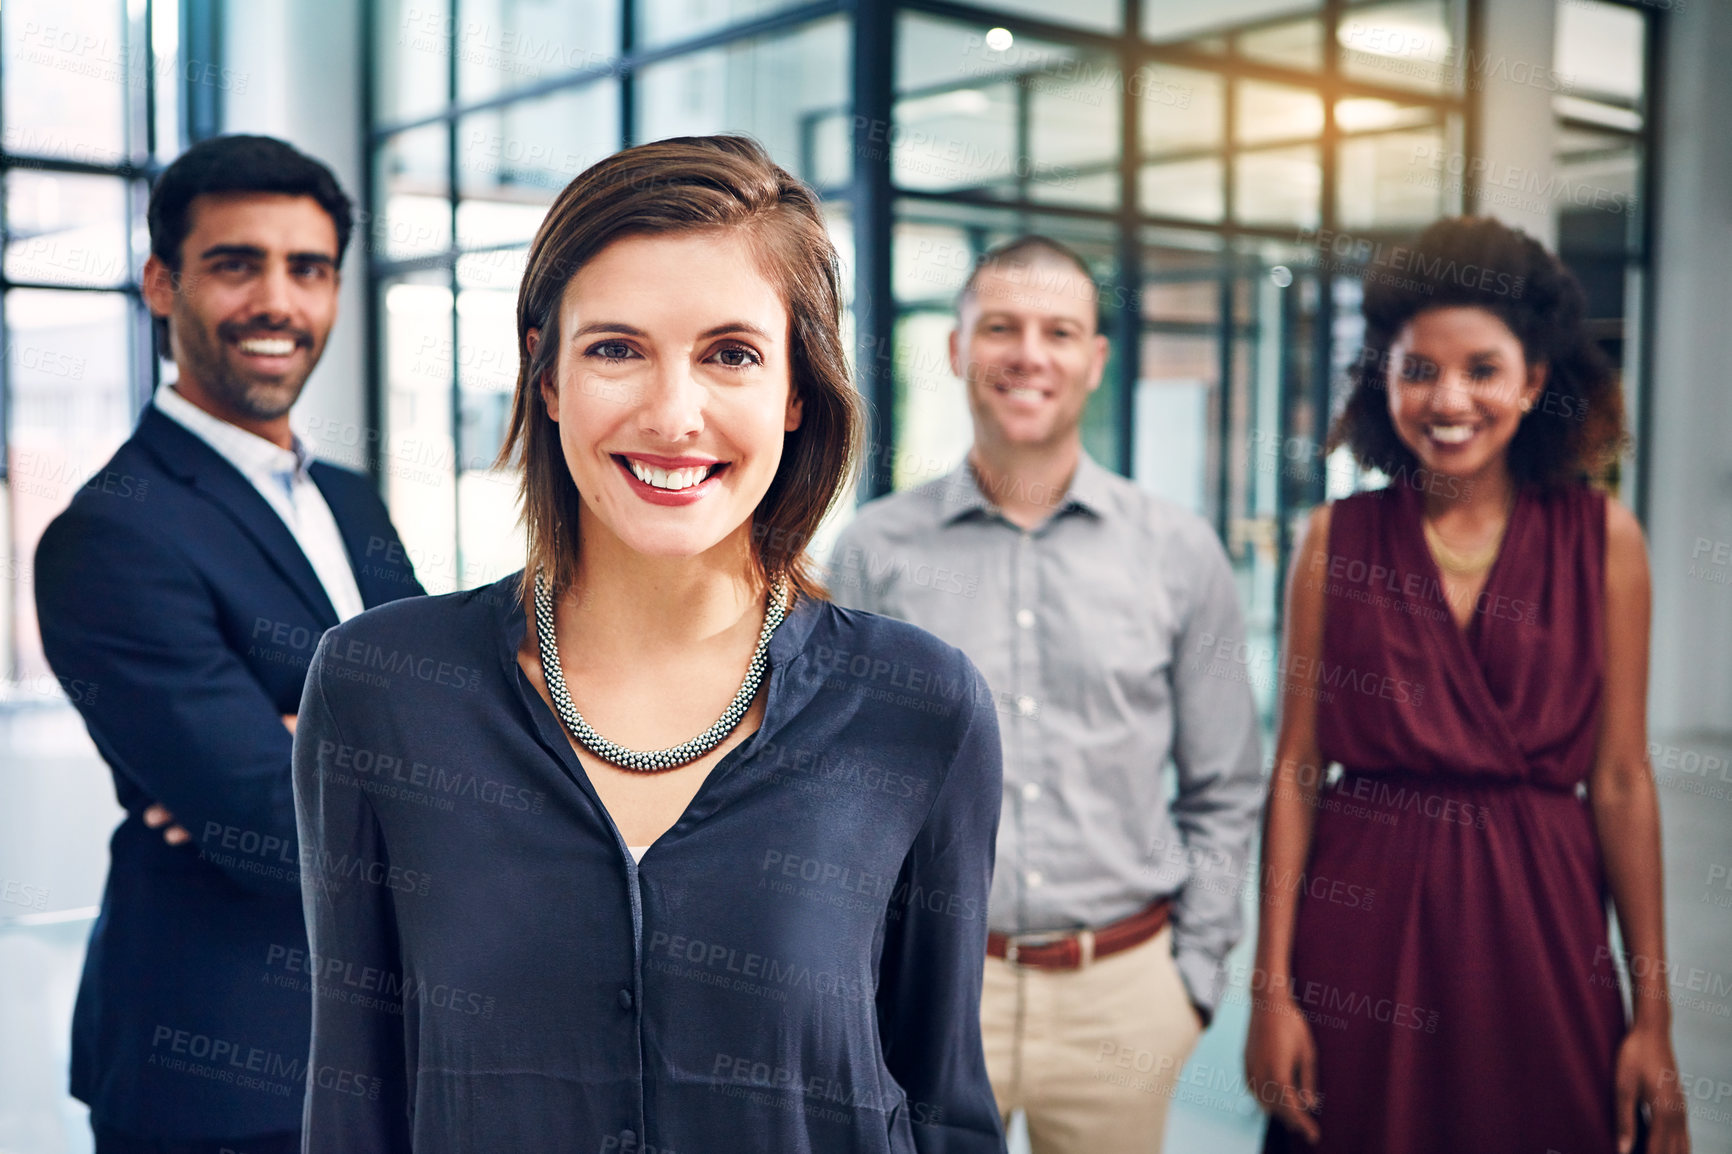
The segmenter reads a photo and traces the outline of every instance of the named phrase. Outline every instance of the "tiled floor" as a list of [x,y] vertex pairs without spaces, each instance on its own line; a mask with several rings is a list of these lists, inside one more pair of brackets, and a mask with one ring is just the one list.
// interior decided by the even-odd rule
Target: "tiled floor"
[[[30,704],[0,712],[0,1154],[87,1154],[90,1142],[82,1108],[65,1095],[68,1020],[89,922],[84,911],[97,904],[106,863],[105,841],[119,815],[107,774],[70,709]],[[1654,756],[1664,813],[1669,938],[1676,1046],[1690,1100],[1694,1154],[1732,1154],[1732,744],[1685,737],[1655,741]],[[1191,1060],[1171,1112],[1167,1149],[1175,1154],[1244,1154],[1259,1148],[1262,1123],[1249,1097],[1236,1087],[1249,1006],[1241,999],[1228,1001]]]
[[86,1154],[92,1148],[84,1108],[66,1094],[70,1016],[85,945],[107,867],[106,840],[122,813],[114,801],[111,779],[71,707],[31,704],[0,711],[0,1037],[0,1154]]
[[1650,753],[1659,783],[1665,838],[1667,925],[1675,1046],[1690,1112],[1694,1154],[1732,1153],[1732,742],[1685,736],[1654,742]]

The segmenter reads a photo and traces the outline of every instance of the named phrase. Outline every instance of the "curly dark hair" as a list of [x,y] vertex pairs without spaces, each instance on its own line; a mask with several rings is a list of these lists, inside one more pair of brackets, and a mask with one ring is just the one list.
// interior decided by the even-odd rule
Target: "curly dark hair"
[[1586,330],[1586,296],[1578,281],[1553,254],[1525,233],[1484,216],[1440,219],[1424,230],[1400,260],[1401,273],[1366,276],[1362,309],[1366,327],[1362,351],[1349,372],[1351,392],[1328,437],[1328,450],[1346,446],[1360,465],[1396,476],[1415,471],[1419,463],[1395,431],[1385,396],[1391,347],[1402,330],[1418,313],[1437,308],[1476,307],[1496,315],[1520,342],[1527,362],[1549,365],[1544,389],[1508,447],[1508,470],[1518,486],[1549,487],[1599,476],[1627,444],[1622,398],[1616,373]]

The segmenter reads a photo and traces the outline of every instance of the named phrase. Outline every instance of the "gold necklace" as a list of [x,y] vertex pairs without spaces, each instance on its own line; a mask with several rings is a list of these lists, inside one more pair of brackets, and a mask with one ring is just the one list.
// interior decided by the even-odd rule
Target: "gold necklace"
[[1449,575],[1465,578],[1477,577],[1488,571],[1496,560],[1504,539],[1515,502],[1515,495],[1512,490],[1503,521],[1490,545],[1478,552],[1464,553],[1451,548],[1442,540],[1432,521],[1422,516],[1422,526],[1426,542],[1439,568]]

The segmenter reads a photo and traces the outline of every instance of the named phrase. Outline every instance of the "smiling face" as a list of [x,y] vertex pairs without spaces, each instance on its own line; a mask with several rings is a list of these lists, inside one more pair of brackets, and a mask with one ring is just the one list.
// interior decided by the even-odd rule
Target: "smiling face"
[[977,440],[992,448],[1056,448],[1075,438],[1090,394],[1099,386],[1107,352],[1107,340],[1096,332],[1094,286],[1082,273],[1065,262],[1046,258],[1027,265],[984,268],[977,277],[974,291],[964,298],[950,343],[952,370],[965,381]]
[[[748,548],[751,519],[776,474],[786,434],[800,426],[801,404],[791,389],[788,311],[777,288],[764,277],[746,241],[738,235],[707,231],[627,237],[613,242],[582,266],[561,295],[556,370],[540,383],[548,416],[557,422],[565,461],[583,501],[579,534],[587,543],[605,535],[646,556],[696,557],[718,546]],[[529,331],[532,352],[541,334]]]
[[172,353],[181,373],[177,389],[218,416],[237,424],[276,421],[289,412],[321,354],[338,312],[337,231],[332,219],[311,197],[270,194],[204,195],[191,202],[191,231],[183,243],[178,274],[153,256],[145,267],[144,292],[152,314],[168,317]]
[[1412,317],[1391,343],[1387,384],[1389,412],[1397,435],[1426,469],[1441,474],[1467,479],[1507,468],[1507,451],[1525,413],[1543,391],[1547,366],[1528,364],[1520,340],[1497,315],[1478,307],[1431,308]]

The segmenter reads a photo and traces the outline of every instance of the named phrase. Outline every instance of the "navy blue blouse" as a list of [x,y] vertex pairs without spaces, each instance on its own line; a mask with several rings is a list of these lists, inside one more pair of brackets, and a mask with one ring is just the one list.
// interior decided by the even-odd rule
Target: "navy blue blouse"
[[516,662],[526,625],[515,576],[479,590],[383,605],[327,632],[310,670],[295,738],[294,778],[310,956],[290,962],[312,977],[314,1014],[305,1119],[307,1153],[504,1151],[667,1154],[1003,1151],[1004,1143],[982,1056],[978,1017],[992,861],[1001,792],[1000,744],[990,693],[966,656],[911,625],[802,598],[771,640],[764,722],[715,767],[677,823],[635,864],[553,715]]

